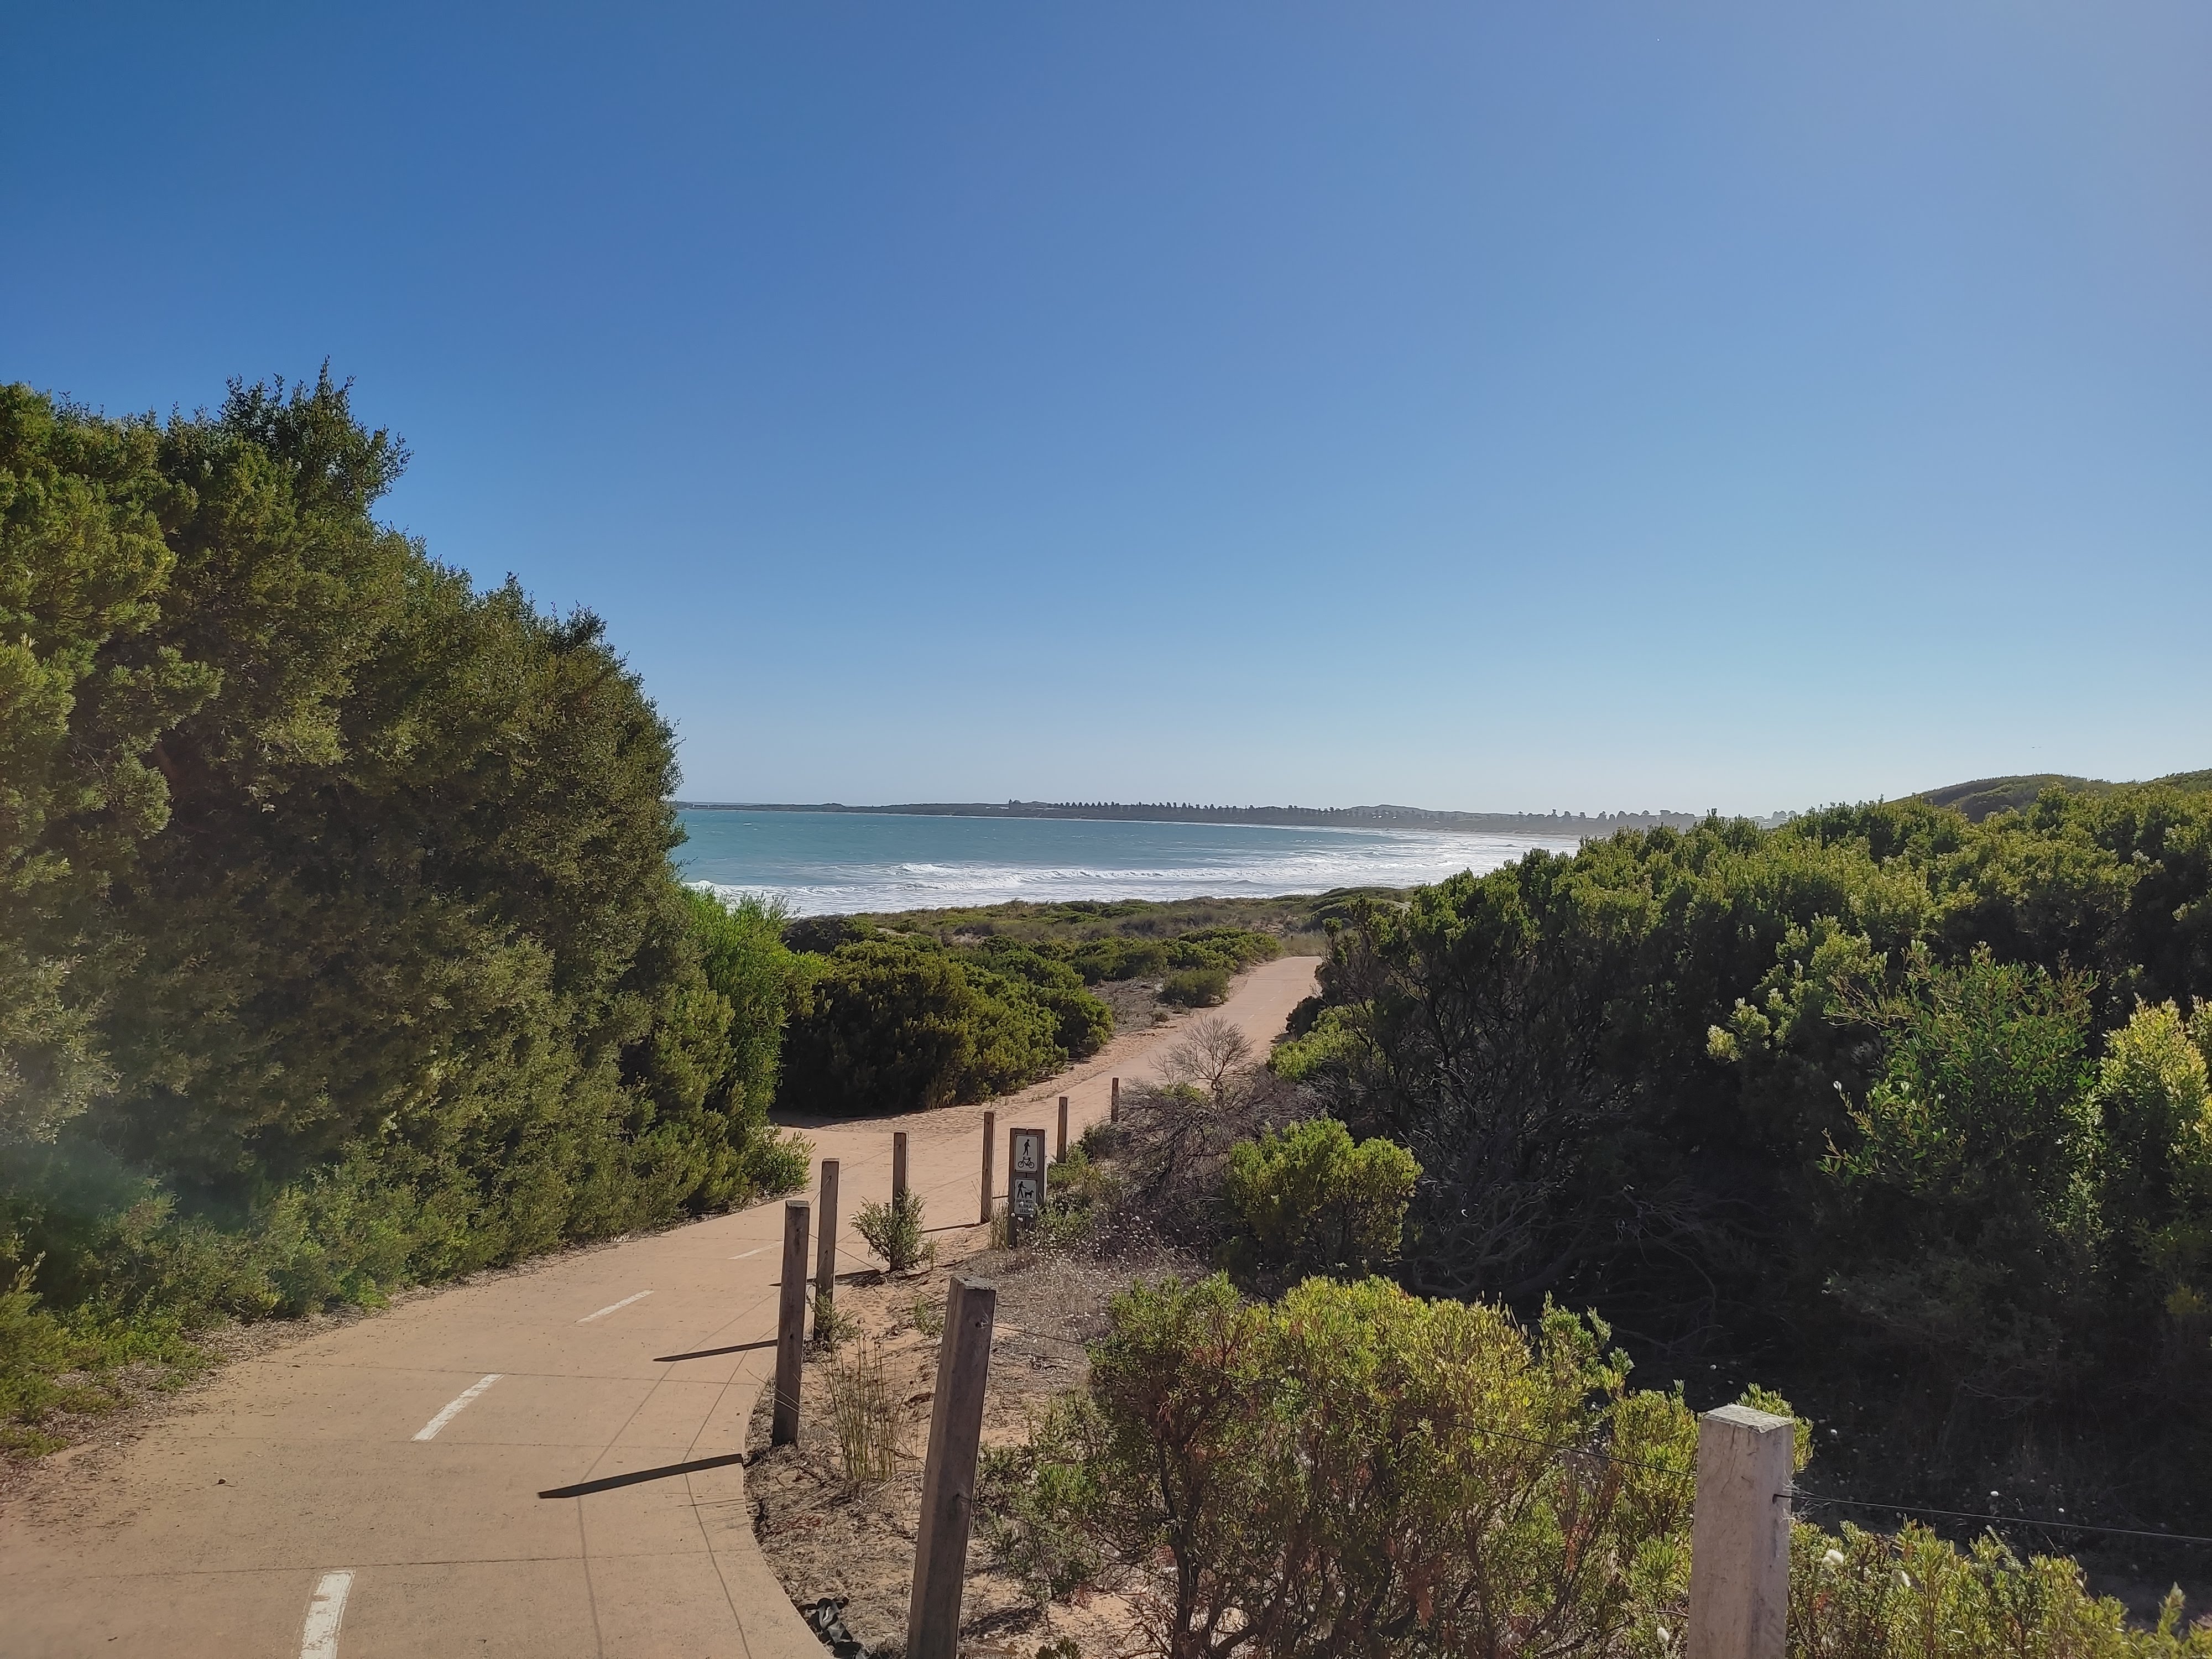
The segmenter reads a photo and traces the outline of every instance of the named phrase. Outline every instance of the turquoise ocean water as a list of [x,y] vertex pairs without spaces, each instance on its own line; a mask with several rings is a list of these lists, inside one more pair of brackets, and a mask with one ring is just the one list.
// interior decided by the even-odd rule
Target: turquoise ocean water
[[1403,886],[1433,881],[1462,870],[1487,871],[1537,848],[1572,851],[1572,840],[1429,832],[1048,819],[695,810],[679,815],[690,838],[674,856],[689,880],[730,895],[748,890],[778,896],[798,915],[898,910],[1004,902],[1281,895],[1359,885]]

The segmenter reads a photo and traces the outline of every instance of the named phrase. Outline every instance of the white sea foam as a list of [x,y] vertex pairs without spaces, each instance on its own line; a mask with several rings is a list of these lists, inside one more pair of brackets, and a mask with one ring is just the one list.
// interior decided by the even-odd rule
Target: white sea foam
[[1267,836],[1224,838],[1224,845],[1178,846],[1176,858],[1152,857],[1122,866],[1103,860],[1022,863],[1000,859],[897,858],[813,860],[768,872],[721,870],[699,874],[691,884],[730,898],[748,893],[775,898],[799,915],[983,905],[1014,900],[1038,902],[1283,895],[1354,886],[1402,887],[1436,881],[1463,870],[1486,872],[1534,850],[1572,851],[1572,840],[1404,831],[1304,832],[1271,842]]

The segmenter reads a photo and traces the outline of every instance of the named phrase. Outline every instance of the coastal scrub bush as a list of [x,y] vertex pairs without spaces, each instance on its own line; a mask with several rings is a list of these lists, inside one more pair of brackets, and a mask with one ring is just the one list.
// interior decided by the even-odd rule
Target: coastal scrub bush
[[1226,999],[1231,971],[1222,967],[1206,966],[1176,969],[1168,974],[1159,994],[1161,1001],[1188,1007],[1208,1007],[1218,1006]]
[[922,1235],[923,1200],[910,1188],[888,1201],[871,1201],[860,1205],[854,1218],[855,1230],[870,1249],[884,1261],[890,1273],[906,1273],[933,1255],[933,1247],[926,1244]]
[[1008,979],[1018,981],[1028,995],[1051,1012],[1056,1020],[1055,1042],[1068,1058],[1084,1059],[1098,1051],[1113,1035],[1113,1014],[1108,1005],[1085,989],[1083,978],[1074,967],[1060,957],[1009,940],[994,939],[960,954],[969,962],[980,964]]
[[1360,1275],[1397,1259],[1405,1216],[1420,1170],[1409,1152],[1380,1137],[1355,1144],[1343,1123],[1324,1115],[1237,1144],[1229,1152],[1223,1192],[1237,1230],[1230,1256],[1242,1269]]
[[1002,1546],[1048,1590],[1104,1581],[1127,1595],[1158,1650],[1175,1659],[1223,1655],[1478,1653],[1569,1655],[1630,1653],[1686,1589],[1693,1419],[1677,1396],[1627,1390],[1626,1362],[1605,1352],[1603,1327],[1552,1310],[1530,1334],[1498,1308],[1418,1299],[1382,1281],[1309,1280],[1274,1305],[1245,1302],[1218,1276],[1195,1285],[1139,1285],[1115,1302],[1084,1395],[1058,1409],[991,1497]]
[[877,935],[794,958],[793,1010],[783,1052],[782,1103],[796,1111],[883,1113],[968,1102],[1018,1088],[1103,1047],[1114,1030],[1108,1005],[1087,992],[1073,967],[1048,951],[994,938],[975,947],[949,947],[931,938]]
[[1362,1039],[1356,1011],[1346,1008],[1321,1009],[1304,1031],[1295,1033],[1277,1043],[1268,1057],[1268,1067],[1285,1080],[1301,1084],[1348,1069],[1358,1054]]
[[1787,1642],[1790,1659],[2212,1659],[2212,1620],[2185,1624],[2180,1591],[2171,1592],[2150,1630],[2131,1626],[2120,1602],[2089,1595],[2079,1565],[2068,1558],[2021,1557],[1987,1534],[1963,1551],[1921,1525],[1908,1522],[1892,1536],[1844,1524],[1839,1536],[1800,1522],[1793,1527]]
[[986,1098],[1055,1071],[1066,1059],[1056,1039],[1060,1020],[1018,980],[963,961],[934,946],[904,941],[879,940],[842,945],[827,957],[806,957],[782,1056],[781,1103],[793,1110],[828,1114],[898,1112]]
[[[1679,1391],[1633,1390],[1602,1322],[1549,1308],[1529,1327],[1492,1304],[1423,1300],[1382,1281],[1309,1280],[1273,1304],[1243,1300],[1219,1277],[1195,1284],[1139,1284],[1115,1303],[1085,1389],[1054,1406],[1022,1446],[987,1455],[978,1497],[988,1539],[1041,1601],[1104,1586],[1124,1595],[1155,1650],[1176,1659],[1309,1659],[1336,1653],[1390,1659],[1474,1654],[1491,1659],[1675,1659],[1684,1650],[1698,1425]],[[2152,1629],[2130,1628],[2118,1601],[2091,1597],[2073,1560],[2021,1557],[1989,1535],[1962,1549],[1911,1524],[1894,1535],[1794,1526],[1787,1632],[1790,1659],[2212,1659],[2212,1621],[2186,1626],[2178,1591]],[[1753,1388],[1743,1402],[1789,1415],[1787,1401]],[[1801,1424],[1796,1465],[1805,1466],[1811,1442]]]
[[1917,799],[1822,809],[1769,830],[1740,820],[1632,831],[1340,911],[1318,1006],[1273,1065],[1354,1132],[1406,1146],[1425,1170],[1408,1214],[1404,1275],[1418,1289],[1537,1306],[1547,1294],[1589,1305],[1664,1352],[1763,1353],[1778,1378],[1832,1422],[1865,1425],[1858,1479],[1899,1500],[1966,1509],[1999,1468],[2033,1464],[2066,1489],[2124,1493],[2112,1522],[2212,1530],[2212,1500],[2193,1468],[2212,1424],[2212,1257],[2196,1072],[2212,988],[2212,793],[2195,783],[2045,792],[1978,822]]
[[1225,977],[1282,954],[1282,943],[1273,935],[1241,927],[1207,927],[1188,930],[1166,939],[1115,933],[1083,940],[1073,947],[1068,960],[1086,983],[1164,976],[1172,970],[1220,969]]

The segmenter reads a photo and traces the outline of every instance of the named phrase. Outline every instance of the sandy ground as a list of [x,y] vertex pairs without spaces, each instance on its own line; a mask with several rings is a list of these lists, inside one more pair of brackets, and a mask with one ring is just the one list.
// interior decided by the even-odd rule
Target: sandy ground
[[[815,1356],[805,1369],[799,1443],[770,1449],[769,1400],[755,1406],[748,1475],[757,1535],[769,1565],[797,1606],[842,1600],[845,1628],[874,1656],[902,1651],[926,1443],[948,1276],[952,1271],[991,1280],[999,1292],[982,1437],[986,1449],[1024,1443],[1034,1422],[1079,1383],[1088,1366],[1082,1345],[1104,1333],[1107,1302],[1137,1275],[1194,1272],[1198,1264],[1169,1258],[1108,1262],[1038,1252],[980,1249],[923,1273],[875,1276],[838,1288],[838,1310],[858,1328],[836,1356]],[[1131,1647],[1129,1611],[1113,1596],[1078,1596],[1073,1606],[1039,1606],[1014,1576],[1001,1570],[980,1525],[971,1538],[963,1613],[963,1654],[986,1659],[1028,1659],[1050,1644],[1066,1659],[1109,1659]],[[847,1479],[830,1410],[830,1373],[862,1354],[881,1365],[902,1416],[896,1477],[885,1486],[858,1485]]]
[[[744,1461],[747,1425],[771,1355],[782,1206],[774,1202],[651,1236],[575,1251],[404,1300],[374,1316],[326,1322],[231,1364],[156,1407],[106,1425],[100,1442],[40,1462],[0,1498],[0,1657],[146,1652],[193,1656],[426,1655],[785,1656],[813,1659],[823,1651],[763,1559],[751,1524]],[[883,1121],[811,1125],[820,1156],[841,1161],[843,1261],[864,1260],[848,1218],[862,1199],[887,1195],[891,1128],[908,1130],[911,1182],[940,1225],[971,1225],[980,1215],[980,1106]],[[998,1113],[1000,1191],[1008,1126],[1054,1127],[1055,1097],[1070,1096],[1072,1131],[1106,1114],[1110,1077],[1145,1078],[1179,1024],[1122,1035],[1091,1061],[992,1109]],[[1241,980],[1222,1014],[1263,1048],[1312,983],[1313,957],[1266,963]]]

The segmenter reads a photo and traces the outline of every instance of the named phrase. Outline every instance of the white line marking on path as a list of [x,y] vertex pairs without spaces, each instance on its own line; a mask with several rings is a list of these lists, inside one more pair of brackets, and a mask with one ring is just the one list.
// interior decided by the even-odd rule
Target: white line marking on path
[[766,1247],[762,1247],[734,1255],[728,1259],[734,1261],[749,1259],[763,1253]]
[[582,1317],[575,1322],[582,1323],[595,1321],[653,1294],[652,1290],[640,1291]]
[[337,1659],[340,1626],[354,1574],[348,1569],[324,1573],[317,1584],[303,1625],[301,1659]]
[[412,1437],[417,1442],[429,1442],[466,1407],[501,1378],[502,1374],[488,1374],[439,1411],[428,1424]]

